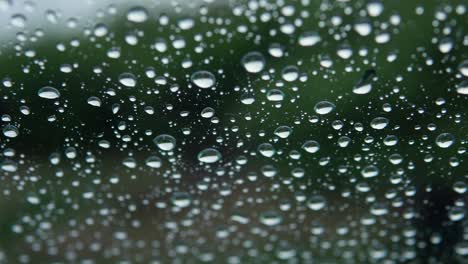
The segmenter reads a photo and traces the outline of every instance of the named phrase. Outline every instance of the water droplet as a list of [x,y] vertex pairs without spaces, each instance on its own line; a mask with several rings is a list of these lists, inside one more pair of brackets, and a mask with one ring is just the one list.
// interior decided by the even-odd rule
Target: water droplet
[[353,93],[361,95],[364,94],[368,94],[372,89],[372,84],[371,82],[374,75],[375,77],[375,70],[371,69],[365,71],[362,77],[358,82],[353,88]]
[[101,23],[97,24],[96,24],[94,28],[94,32],[93,32],[96,37],[103,37],[108,34],[108,29],[106,25]]
[[376,17],[380,15],[383,12],[384,6],[381,1],[373,0],[368,2],[366,7],[368,12],[371,17]]
[[36,205],[40,203],[40,198],[34,195],[31,195],[27,197],[27,201],[31,204]]
[[101,101],[98,97],[92,96],[88,98],[87,103],[92,106],[96,107],[100,107],[101,105]]
[[458,193],[461,194],[462,194],[466,192],[468,187],[466,183],[463,181],[458,181],[453,184],[453,190]]
[[468,95],[468,80],[465,80],[463,81],[459,84],[458,85],[456,89],[457,93],[460,94],[464,95]]
[[318,34],[317,32],[309,31],[310,32],[305,32],[300,35],[298,41],[300,46],[307,47],[313,46],[320,42],[321,38]]
[[326,206],[326,202],[325,198],[321,195],[314,195],[308,199],[307,202],[307,207],[312,210],[315,211],[321,210],[322,209]]
[[282,221],[282,216],[277,213],[273,211],[267,211],[269,212],[262,213],[260,216],[260,222],[265,225],[268,226],[275,226],[281,223]]
[[287,138],[292,133],[292,129],[290,127],[286,126],[279,126],[279,127],[275,129],[274,134],[281,138]]
[[221,153],[217,150],[213,148],[207,148],[199,152],[198,156],[197,156],[199,161],[205,163],[214,163],[220,160],[222,156],[221,157]]
[[317,141],[313,140],[307,140],[302,146],[302,147],[306,152],[311,153],[315,153],[320,150],[320,145]]
[[458,69],[459,71],[463,76],[468,77],[468,59],[467,59],[463,61],[459,64]]
[[60,97],[60,92],[55,88],[48,86],[46,86],[38,90],[38,94],[41,98],[50,99],[56,99]]
[[145,22],[148,18],[148,13],[146,9],[142,7],[132,7],[127,13],[127,17],[128,21],[136,23],[141,23]]
[[179,19],[177,23],[178,27],[183,30],[188,30],[192,28],[195,24],[195,20],[189,17],[185,17],[180,19]]
[[153,141],[159,149],[163,150],[164,151],[170,151],[175,148],[176,142],[175,138],[170,135],[166,134],[161,134],[154,138]]
[[272,43],[269,47],[268,51],[270,55],[276,58],[278,58],[283,57],[285,50],[284,52],[284,47],[280,44],[276,43]]
[[194,84],[200,88],[207,89],[205,88],[210,88],[215,85],[216,79],[215,77],[212,73],[208,71],[200,70],[202,71],[197,71],[192,74],[191,76],[191,80]]
[[162,165],[162,161],[159,157],[155,156],[150,156],[145,160],[145,164],[149,167],[154,168],[160,168]]
[[137,83],[137,80],[135,76],[131,73],[124,73],[120,74],[118,79],[121,84],[127,87],[135,87]]
[[244,93],[244,95],[243,93],[240,99],[242,103],[246,105],[250,105],[254,103],[255,102],[255,98],[252,95],[248,93]]
[[27,21],[25,16],[21,14],[14,14],[11,18],[10,22],[11,24],[12,25],[19,28],[22,28],[26,26],[26,21]]
[[172,195],[171,200],[172,202],[176,207],[183,208],[190,206],[191,202],[191,195],[185,192],[176,192]]
[[359,19],[354,25],[354,29],[359,35],[363,36],[367,36],[371,33],[372,29],[372,27],[370,23],[367,19]]
[[3,171],[9,172],[13,172],[17,171],[18,167],[17,163],[11,160],[3,160],[0,164],[1,164],[0,167]]
[[441,39],[438,46],[440,52],[446,54],[444,53],[448,53],[453,49],[454,45],[453,41],[450,37],[446,37],[446,38]]
[[14,138],[18,136],[19,135],[19,131],[18,130],[15,126],[11,125],[6,125],[5,127],[4,125],[3,132],[4,136],[8,137],[9,138]]
[[378,176],[379,172],[379,169],[375,166],[373,165],[369,165],[365,167],[361,170],[361,175],[365,178],[370,178]]
[[328,114],[334,110],[335,109],[335,105],[332,103],[328,101],[320,101],[315,105],[314,109],[317,114],[324,115]]
[[277,89],[273,89],[267,92],[267,98],[269,101],[276,102],[282,101],[284,98],[284,94],[281,90]]
[[258,150],[262,156],[263,155],[265,157],[272,157],[275,153],[276,152],[273,146],[269,143],[263,143],[259,145]]
[[292,82],[298,79],[299,75],[299,69],[295,66],[286,66],[282,71],[282,77],[285,81],[290,82]]
[[383,117],[375,117],[371,122],[371,124],[370,124],[373,129],[379,130],[383,129],[388,125],[389,121],[387,118]]
[[465,218],[465,213],[466,209],[461,207],[456,206],[452,208],[451,208],[448,215],[449,215],[449,219],[452,221],[459,221]]
[[455,138],[452,134],[448,133],[442,133],[436,137],[436,144],[441,148],[448,148],[454,144],[455,142]]
[[204,118],[210,118],[214,116],[215,112],[215,110],[214,109],[210,107],[207,107],[202,110],[201,115]]
[[344,44],[339,47],[337,51],[337,55],[343,59],[348,59],[352,56],[353,52],[353,51],[350,45]]
[[257,73],[263,70],[265,66],[265,61],[264,57],[261,53],[254,51],[248,53],[242,57],[241,62],[241,63],[247,72],[252,73]]

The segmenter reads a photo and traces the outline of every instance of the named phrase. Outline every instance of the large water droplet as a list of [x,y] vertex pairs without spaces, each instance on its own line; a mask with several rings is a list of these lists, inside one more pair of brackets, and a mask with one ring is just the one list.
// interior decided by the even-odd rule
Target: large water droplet
[[56,88],[48,86],[46,86],[38,90],[38,94],[41,98],[50,99],[56,99],[60,97],[60,93]]
[[222,156],[221,157],[221,153],[217,150],[213,148],[207,148],[199,152],[198,156],[197,156],[199,161],[205,163],[214,163],[220,160]]
[[450,133],[442,133],[436,137],[436,144],[441,148],[448,148],[454,144],[455,142],[455,137]]
[[282,77],[285,81],[292,82],[296,80],[299,76],[299,69],[295,66],[286,66],[282,71]]
[[371,122],[371,124],[370,124],[373,129],[379,130],[383,129],[388,125],[389,121],[387,118],[383,117],[375,117]]
[[19,135],[19,131],[18,130],[15,126],[11,125],[6,125],[5,127],[4,125],[3,132],[4,136],[11,138],[14,138],[18,136]]
[[161,134],[154,138],[153,141],[159,149],[163,150],[164,151],[170,151],[175,147],[176,143],[176,139],[170,135],[166,134]]
[[332,103],[328,101],[323,101],[319,102],[315,105],[314,109],[317,114],[324,115],[328,114],[334,110],[335,109],[335,105]]
[[149,167],[154,168],[160,168],[162,164],[162,162],[160,158],[156,156],[150,156],[145,160],[145,164]]
[[197,71],[192,74],[191,77],[191,81],[197,86],[204,89],[212,87],[215,84],[216,80],[215,76],[210,72],[208,71],[200,70],[202,71]]
[[262,156],[267,157],[272,157],[275,153],[276,152],[273,146],[269,143],[263,143],[259,145],[258,150]]
[[468,80],[465,80],[458,84],[458,85],[456,89],[457,93],[460,94],[464,95],[468,95]]
[[314,211],[316,211],[320,210],[324,208],[326,204],[326,202],[325,198],[321,195],[314,195],[308,199],[307,204],[308,208]]
[[320,150],[320,145],[317,141],[313,140],[307,140],[302,146],[303,149],[309,153],[314,153]]
[[375,74],[375,70],[371,69],[365,71],[362,77],[358,82],[353,88],[353,93],[362,95],[363,94],[368,94],[372,89],[372,82],[371,84],[372,79]]
[[376,17],[380,15],[383,12],[384,6],[381,1],[375,0],[373,0],[368,2],[366,7],[368,12],[371,17]]
[[268,226],[274,226],[280,224],[282,221],[282,216],[277,213],[273,211],[267,211],[269,212],[262,213],[260,216],[260,222],[265,225]]
[[172,203],[177,207],[182,208],[188,207],[191,203],[191,195],[185,192],[176,192],[172,195],[171,199]]
[[298,41],[300,46],[307,47],[313,46],[317,44],[321,39],[317,32],[308,31],[310,32],[305,32],[300,35]]
[[281,138],[287,138],[292,133],[292,129],[290,127],[286,126],[281,126],[277,128],[276,128],[274,132],[274,134]]
[[96,107],[100,107],[101,105],[101,101],[98,97],[92,96],[88,98],[87,103],[92,106]]
[[282,101],[284,98],[284,94],[281,90],[277,89],[273,89],[267,92],[267,98],[269,101],[276,102]]
[[365,178],[370,178],[378,176],[379,172],[379,169],[375,166],[373,165],[369,165],[365,167],[361,170],[361,175]]
[[137,83],[137,80],[135,76],[131,73],[123,73],[119,75],[119,82],[123,85],[127,87],[135,87]]
[[468,77],[468,59],[467,59],[463,61],[459,64],[458,69],[459,71],[463,76]]
[[148,13],[146,9],[142,7],[132,7],[127,13],[127,20],[136,23],[141,23],[145,22],[148,18]]
[[254,51],[248,53],[242,57],[241,62],[241,63],[247,72],[252,73],[257,73],[263,70],[265,66],[265,61],[264,57],[261,53]]

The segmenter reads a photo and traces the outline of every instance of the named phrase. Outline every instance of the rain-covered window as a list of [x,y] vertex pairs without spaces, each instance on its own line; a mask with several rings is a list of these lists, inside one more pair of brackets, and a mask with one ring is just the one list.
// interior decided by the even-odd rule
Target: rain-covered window
[[463,0],[424,1],[420,0],[145,0],[0,0],[0,263],[317,263],[468,263],[467,183],[468,179],[468,3]]

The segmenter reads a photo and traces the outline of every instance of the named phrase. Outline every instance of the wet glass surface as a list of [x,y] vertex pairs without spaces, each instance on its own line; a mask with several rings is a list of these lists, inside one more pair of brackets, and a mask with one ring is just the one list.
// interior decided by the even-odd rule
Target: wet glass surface
[[0,0],[0,113],[1,117],[0,154],[0,263],[464,263],[468,262],[467,179],[468,100],[467,3],[461,0],[414,1],[212,0],[85,1],[35,0],[24,1]]

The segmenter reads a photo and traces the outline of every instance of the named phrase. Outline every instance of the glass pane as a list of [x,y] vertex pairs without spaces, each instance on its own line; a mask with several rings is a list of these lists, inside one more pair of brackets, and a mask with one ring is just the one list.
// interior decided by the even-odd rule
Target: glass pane
[[467,181],[468,104],[467,1],[458,0],[431,1],[329,0],[153,0],[149,1],[99,0],[70,1],[62,0],[0,0],[0,113],[1,117],[0,154],[0,263],[406,263],[464,263],[468,262]]

